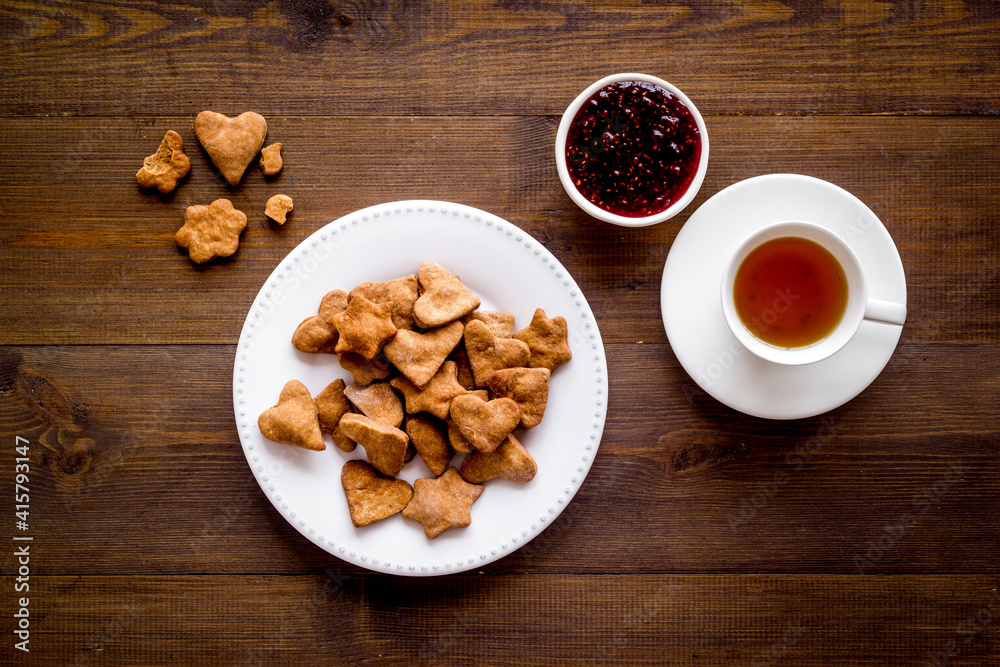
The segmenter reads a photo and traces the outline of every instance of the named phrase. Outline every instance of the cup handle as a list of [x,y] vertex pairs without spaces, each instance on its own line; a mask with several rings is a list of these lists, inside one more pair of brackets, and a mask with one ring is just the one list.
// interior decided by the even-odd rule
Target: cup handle
[[876,299],[868,299],[863,319],[888,324],[903,325],[906,318],[906,306],[902,304]]

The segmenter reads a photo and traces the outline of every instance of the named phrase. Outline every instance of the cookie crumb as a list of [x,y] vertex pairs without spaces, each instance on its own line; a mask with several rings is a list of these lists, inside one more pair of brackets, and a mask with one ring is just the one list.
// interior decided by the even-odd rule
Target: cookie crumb
[[283,194],[278,194],[269,198],[265,206],[265,214],[274,221],[281,225],[285,224],[287,215],[293,208],[293,201],[291,197]]
[[264,174],[269,177],[275,175],[283,168],[283,161],[280,152],[283,146],[279,141],[263,148],[261,151],[260,165]]

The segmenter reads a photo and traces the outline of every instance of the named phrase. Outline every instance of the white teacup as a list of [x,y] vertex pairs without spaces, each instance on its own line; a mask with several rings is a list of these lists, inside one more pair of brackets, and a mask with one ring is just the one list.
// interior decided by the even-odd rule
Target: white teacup
[[[721,298],[723,312],[728,325],[739,342],[754,354],[768,361],[788,365],[803,365],[826,359],[840,350],[854,337],[864,319],[891,325],[902,325],[906,317],[906,307],[902,304],[869,298],[864,271],[856,254],[844,240],[831,230],[813,223],[797,221],[776,223],[760,229],[744,241],[728,261],[722,277]],[[756,336],[742,321],[737,311],[734,293],[734,284],[739,268],[750,253],[766,242],[784,237],[797,237],[815,242],[827,250],[841,266],[847,283],[847,300],[843,315],[830,333],[814,342],[799,347],[783,347],[769,343]],[[780,297],[776,297],[776,308],[789,308],[786,302],[777,303]]]

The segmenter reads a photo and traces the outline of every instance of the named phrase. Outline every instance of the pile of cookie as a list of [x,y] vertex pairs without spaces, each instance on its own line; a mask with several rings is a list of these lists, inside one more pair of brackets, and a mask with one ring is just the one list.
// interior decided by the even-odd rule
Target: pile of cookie
[[[246,112],[234,118],[210,111],[202,111],[195,119],[195,133],[213,162],[231,186],[240,182],[247,168],[260,151],[260,167],[266,177],[274,176],[282,169],[283,161],[280,152],[284,144],[277,142],[262,148],[267,132],[267,121],[258,113]],[[190,259],[196,263],[203,263],[215,258],[232,256],[238,248],[239,238],[247,223],[247,215],[234,207],[230,199],[220,198],[207,205],[187,206],[184,225],[175,235],[175,242],[188,250]],[[139,186],[146,189],[155,189],[164,194],[172,193],[179,181],[191,171],[191,161],[183,151],[183,139],[176,131],[168,130],[155,154],[146,157],[135,178]],[[284,224],[293,206],[292,198],[284,194],[275,194],[265,204],[265,214],[279,224]]]
[[[353,523],[358,528],[401,512],[404,518],[419,521],[430,540],[447,529],[471,525],[471,505],[479,498],[489,480],[500,478],[523,485],[537,473],[537,464],[514,434],[517,428],[531,429],[543,421],[552,371],[571,359],[565,318],[549,318],[540,307],[528,326],[515,332],[514,314],[479,310],[481,299],[457,277],[437,262],[423,262],[415,274],[387,281],[362,283],[348,293],[336,288],[323,297],[315,314],[300,322],[291,338],[299,352],[337,354],[342,367],[352,373],[353,383],[335,380],[314,397],[302,382],[292,379],[281,390],[278,403],[262,413],[257,421],[262,435],[274,441],[316,451],[326,450],[325,433],[342,452],[352,452],[360,443],[367,459],[346,461],[340,477]],[[395,477],[417,454],[434,477],[417,479],[413,485]],[[457,469],[450,464],[457,453],[465,455]]]

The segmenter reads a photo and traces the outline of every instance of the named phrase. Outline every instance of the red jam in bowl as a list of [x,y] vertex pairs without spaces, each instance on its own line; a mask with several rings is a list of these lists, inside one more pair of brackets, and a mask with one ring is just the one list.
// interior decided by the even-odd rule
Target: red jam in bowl
[[700,131],[692,112],[674,94],[657,85],[641,81],[624,81],[610,84],[598,91],[582,105],[569,128],[566,144],[566,155],[569,174],[580,193],[599,208],[625,217],[643,217],[657,214],[667,209],[684,195],[696,175],[701,157]]

